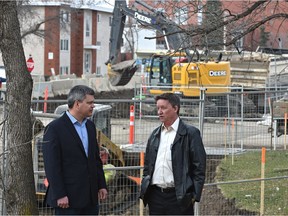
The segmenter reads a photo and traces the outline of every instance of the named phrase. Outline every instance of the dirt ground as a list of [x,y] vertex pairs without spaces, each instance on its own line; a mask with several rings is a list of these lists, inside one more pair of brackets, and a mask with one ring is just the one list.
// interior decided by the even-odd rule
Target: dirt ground
[[[217,188],[218,187],[214,185],[212,186],[206,186],[202,194],[202,197],[200,205],[200,215],[257,215],[257,213],[239,209],[235,207],[235,200],[232,200],[225,198],[221,192],[221,190]],[[220,163],[220,159],[208,159],[207,161],[207,165],[206,172],[209,173],[213,173],[213,175],[209,175],[207,181],[205,182],[215,182],[216,169],[219,163]]]

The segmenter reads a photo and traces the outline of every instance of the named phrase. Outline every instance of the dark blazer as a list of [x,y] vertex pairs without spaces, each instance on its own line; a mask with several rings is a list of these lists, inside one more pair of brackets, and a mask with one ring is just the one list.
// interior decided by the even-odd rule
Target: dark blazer
[[[186,124],[180,119],[177,133],[171,148],[173,173],[177,199],[182,209],[184,210],[191,204],[192,198],[199,202],[201,197],[203,187],[205,182],[206,160],[206,153],[202,141],[200,131],[196,127]],[[143,176],[141,187],[140,199],[141,197],[145,205],[148,203],[147,196],[149,193],[149,186],[154,172],[158,149],[159,149],[161,130],[161,126],[160,126],[154,130],[149,137],[146,149]]]
[[73,208],[82,208],[88,205],[93,205],[98,203],[98,190],[102,188],[107,188],[104,175],[103,166],[99,154],[99,149],[96,137],[96,129],[94,123],[88,119],[86,125],[88,136],[89,143],[88,148],[88,157],[86,156],[84,148],[75,128],[67,114],[65,113],[59,118],[55,120],[46,126],[43,139],[43,151],[45,171],[49,184],[46,194],[46,201],[49,206],[53,207],[57,207],[57,199],[68,196],[69,202],[69,206]]

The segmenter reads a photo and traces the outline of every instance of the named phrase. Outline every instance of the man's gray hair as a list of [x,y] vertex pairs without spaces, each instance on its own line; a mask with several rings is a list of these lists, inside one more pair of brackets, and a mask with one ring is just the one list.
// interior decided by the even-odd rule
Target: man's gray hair
[[83,85],[75,85],[70,91],[68,95],[67,101],[69,109],[70,108],[72,108],[76,100],[83,102],[82,101],[85,99],[86,95],[91,95],[95,97],[95,91],[91,88],[87,86]]

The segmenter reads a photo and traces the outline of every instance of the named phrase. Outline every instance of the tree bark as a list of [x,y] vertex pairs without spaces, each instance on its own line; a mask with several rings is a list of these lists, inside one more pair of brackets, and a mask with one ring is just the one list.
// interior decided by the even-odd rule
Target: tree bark
[[0,1],[0,49],[5,67],[7,80],[6,89],[6,100],[8,117],[7,120],[7,154],[5,154],[6,160],[5,175],[2,175],[2,179],[4,195],[3,195],[6,205],[7,212],[3,212],[4,214],[15,215],[33,215],[38,214],[36,199],[34,179],[31,142],[32,138],[32,128],[30,108],[31,106],[31,98],[33,82],[30,74],[27,69],[25,57],[21,38],[19,21],[17,15],[17,7],[18,1]]

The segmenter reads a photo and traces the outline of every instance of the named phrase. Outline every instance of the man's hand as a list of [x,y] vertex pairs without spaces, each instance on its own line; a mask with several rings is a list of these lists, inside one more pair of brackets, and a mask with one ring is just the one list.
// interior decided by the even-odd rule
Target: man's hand
[[63,208],[69,208],[69,201],[67,196],[64,197],[59,199],[58,198],[57,203],[58,207]]
[[98,195],[99,199],[101,200],[105,200],[107,197],[108,193],[106,189],[104,188],[103,188],[99,190]]

